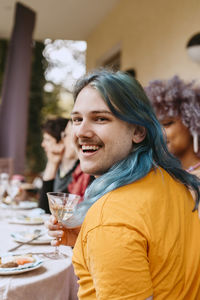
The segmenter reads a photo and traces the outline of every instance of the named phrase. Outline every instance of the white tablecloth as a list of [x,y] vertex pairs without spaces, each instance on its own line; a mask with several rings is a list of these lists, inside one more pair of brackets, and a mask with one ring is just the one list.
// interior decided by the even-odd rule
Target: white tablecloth
[[[51,258],[47,258],[42,255],[40,256],[44,261],[43,265],[39,268],[25,273],[13,275],[0,275],[0,299],[3,300],[77,300],[77,292],[78,288],[77,283],[77,279],[74,274],[71,262],[72,251],[70,247],[60,246],[62,252],[68,255],[66,258],[57,260]],[[27,225],[9,224],[9,218],[13,215],[21,213],[17,211],[0,208],[0,253],[5,252],[10,248],[18,244],[12,238],[10,234],[15,231],[23,231],[31,228],[40,229],[44,228],[44,225]],[[39,252],[46,253],[54,251],[54,247],[47,245],[24,245],[13,253],[23,252],[31,252],[35,253]],[[20,212],[25,214],[26,212]]]

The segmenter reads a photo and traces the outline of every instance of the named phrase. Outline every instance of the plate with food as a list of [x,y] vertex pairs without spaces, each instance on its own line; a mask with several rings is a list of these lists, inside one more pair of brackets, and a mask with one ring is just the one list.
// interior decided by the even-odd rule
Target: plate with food
[[22,215],[17,217],[16,217],[9,220],[9,223],[13,224],[30,225],[39,225],[44,223],[44,219],[40,216],[30,216]]
[[[13,232],[11,235],[14,240],[20,243],[39,244],[50,244],[52,239],[48,234],[47,230],[44,230],[40,232],[40,236],[37,238],[38,234],[37,231],[37,230],[31,230],[27,231],[23,231]],[[35,240],[32,239],[36,238]]]
[[38,256],[30,254],[19,254],[13,255],[9,254],[5,254],[5,255],[0,256],[0,275],[9,275],[18,274],[30,271],[38,268],[43,264],[43,260],[41,260]]
[[21,201],[17,204],[14,204],[12,205],[13,209],[30,209],[37,208],[38,206],[37,202],[29,201]]
[[1,207],[4,208],[8,208],[16,210],[25,210],[30,209],[37,208],[38,204],[36,202],[26,201],[21,201],[18,203],[11,203],[13,202],[9,203],[1,203]]

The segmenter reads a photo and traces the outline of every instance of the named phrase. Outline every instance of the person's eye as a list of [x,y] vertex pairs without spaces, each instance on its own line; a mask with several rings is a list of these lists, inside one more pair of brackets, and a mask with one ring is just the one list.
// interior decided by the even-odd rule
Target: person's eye
[[76,118],[72,118],[72,123],[76,125],[76,124],[80,124],[82,120],[82,118],[78,117],[74,117]]
[[169,122],[164,122],[162,123],[163,127],[169,127],[170,126],[175,122],[171,121],[167,121]]
[[108,118],[101,116],[99,116],[95,118],[95,121],[100,122],[100,123],[108,121]]

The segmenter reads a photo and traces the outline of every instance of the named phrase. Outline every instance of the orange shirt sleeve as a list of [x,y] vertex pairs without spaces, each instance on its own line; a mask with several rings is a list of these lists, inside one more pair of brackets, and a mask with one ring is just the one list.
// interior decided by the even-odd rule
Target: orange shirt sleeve
[[84,248],[87,267],[93,279],[93,283],[96,291],[96,296],[98,300],[107,300],[112,299],[119,300],[123,299],[130,300],[139,299],[137,300],[145,299],[152,295],[153,293],[152,285],[147,254],[147,241],[140,233],[132,229],[130,229],[124,226],[109,226],[101,225],[88,232]]

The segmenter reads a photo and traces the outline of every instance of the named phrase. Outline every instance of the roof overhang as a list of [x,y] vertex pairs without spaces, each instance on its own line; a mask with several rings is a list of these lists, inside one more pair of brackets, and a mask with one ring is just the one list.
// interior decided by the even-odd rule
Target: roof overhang
[[[33,37],[36,40],[43,40],[46,38],[55,39],[78,40],[86,40],[88,36],[94,29],[100,23],[119,1],[120,0],[44,0],[23,0],[19,2],[36,12],[36,24]],[[10,38],[12,30],[15,13],[16,0],[0,0],[0,38]]]

